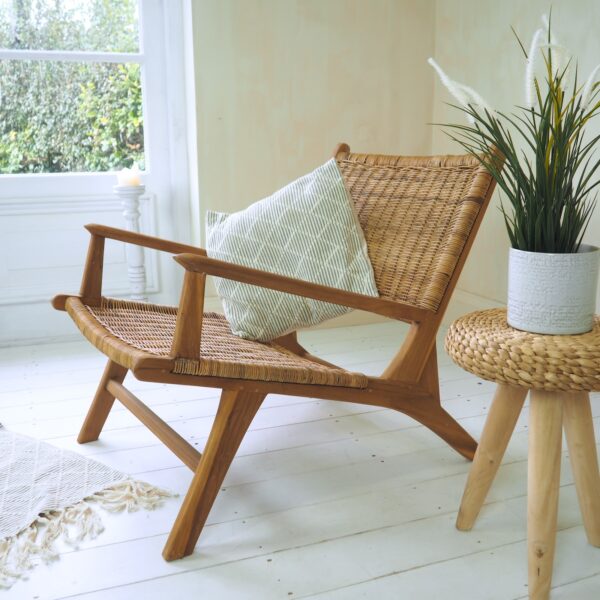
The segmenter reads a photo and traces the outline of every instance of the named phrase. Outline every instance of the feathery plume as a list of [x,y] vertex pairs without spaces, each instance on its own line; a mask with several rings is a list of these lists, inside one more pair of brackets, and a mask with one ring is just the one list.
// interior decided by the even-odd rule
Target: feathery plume
[[528,108],[532,108],[534,104],[536,95],[535,86],[535,70],[539,57],[539,52],[541,45],[544,32],[540,27],[534,34],[531,43],[528,55],[525,73],[525,103]]
[[[457,101],[461,105],[466,108],[471,107],[479,108],[493,112],[488,103],[483,99],[481,95],[472,88],[463,84],[458,83],[450,78],[433,58],[429,58],[428,63],[434,68],[443,84]],[[467,115],[467,119],[471,123],[475,122],[472,115]]]
[[494,112],[487,102],[485,101],[481,95],[472,88],[466,85],[462,84],[457,84],[470,99],[469,103],[475,106],[489,111]]
[[598,81],[599,77],[598,76],[600,72],[600,63],[592,71],[588,77],[582,89],[581,96],[581,108],[586,109],[591,101],[592,95],[595,85]]
[[467,107],[469,98],[460,85],[449,77],[432,57],[430,57],[427,62],[434,68],[443,84],[459,103],[463,106]]

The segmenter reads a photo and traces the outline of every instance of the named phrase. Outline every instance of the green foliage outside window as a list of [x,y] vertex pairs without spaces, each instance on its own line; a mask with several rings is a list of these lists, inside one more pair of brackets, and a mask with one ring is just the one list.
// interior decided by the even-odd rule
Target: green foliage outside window
[[[120,64],[17,60],[1,60],[0,65],[0,173],[20,173],[98,171],[118,169],[136,162],[143,168],[144,152],[140,66],[134,63]],[[117,51],[134,52],[138,51],[136,0],[0,0],[0,47],[20,49]]]

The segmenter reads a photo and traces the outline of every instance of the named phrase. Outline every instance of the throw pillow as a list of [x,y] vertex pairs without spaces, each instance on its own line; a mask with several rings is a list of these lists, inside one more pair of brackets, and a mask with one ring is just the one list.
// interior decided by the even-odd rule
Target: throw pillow
[[[237,213],[228,214],[211,211],[207,213],[207,253],[209,257],[370,296],[379,296],[364,236],[335,159],[331,160],[266,198]],[[315,325],[352,310],[345,307],[220,278],[215,278],[216,289],[221,299],[226,317],[234,334],[247,339],[268,341],[300,328]]]

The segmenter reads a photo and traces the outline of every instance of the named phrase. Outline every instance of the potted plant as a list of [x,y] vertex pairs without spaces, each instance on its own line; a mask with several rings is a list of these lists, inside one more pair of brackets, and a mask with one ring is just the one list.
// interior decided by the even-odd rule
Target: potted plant
[[[428,60],[459,104],[455,106],[467,115],[468,125],[450,124],[448,134],[471,154],[476,155],[495,180],[506,198],[501,206],[511,244],[509,259],[508,323],[515,328],[543,334],[575,334],[590,331],[593,326],[600,251],[595,247],[583,244],[582,239],[596,204],[595,189],[600,182],[600,161],[594,154],[600,135],[586,136],[586,126],[600,111],[600,65],[594,69],[583,85],[578,84],[576,66],[553,37],[548,19],[544,19],[545,27],[535,32],[528,53],[515,33],[526,59],[526,102],[510,114],[493,110],[475,90],[450,79],[433,59]],[[538,77],[537,70],[543,70],[543,78]]]

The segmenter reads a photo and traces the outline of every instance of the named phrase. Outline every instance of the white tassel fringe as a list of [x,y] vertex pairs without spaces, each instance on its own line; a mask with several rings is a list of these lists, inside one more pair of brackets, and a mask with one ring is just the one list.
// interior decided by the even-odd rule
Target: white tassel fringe
[[140,481],[125,480],[90,496],[70,507],[40,515],[31,525],[14,536],[0,540],[0,589],[10,587],[40,562],[50,562],[59,556],[54,544],[59,537],[75,547],[83,540],[96,538],[103,530],[102,520],[96,511],[95,504],[110,512],[134,512],[140,509],[152,510],[162,505],[165,499],[174,495],[169,492]]

